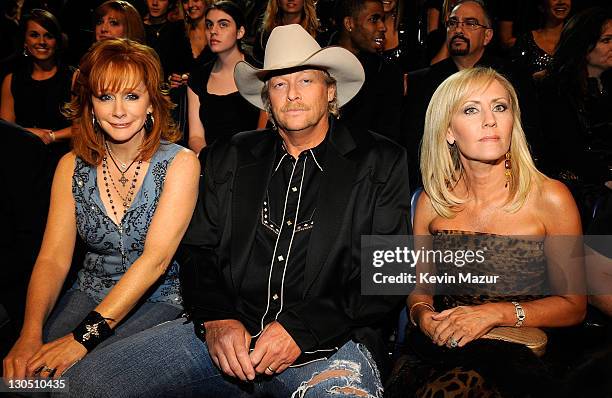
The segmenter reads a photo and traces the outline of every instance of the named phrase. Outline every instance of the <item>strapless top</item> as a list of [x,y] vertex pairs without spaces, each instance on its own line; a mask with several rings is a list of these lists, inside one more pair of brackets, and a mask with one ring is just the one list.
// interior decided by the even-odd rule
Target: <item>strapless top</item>
[[546,259],[543,240],[531,239],[524,237],[499,235],[488,233],[452,230],[440,230],[433,237],[433,249],[447,255],[435,260],[436,276],[454,276],[455,278],[439,278],[444,282],[436,284],[436,294],[434,301],[436,308],[440,310],[462,305],[477,305],[489,302],[512,301],[529,301],[543,297],[550,291],[548,281]]

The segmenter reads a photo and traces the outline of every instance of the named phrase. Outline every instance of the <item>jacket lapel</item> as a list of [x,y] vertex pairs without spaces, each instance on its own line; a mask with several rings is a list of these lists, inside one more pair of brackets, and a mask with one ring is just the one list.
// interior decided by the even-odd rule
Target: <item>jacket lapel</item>
[[238,154],[238,165],[242,165],[236,171],[236,175],[233,186],[232,203],[231,255],[232,277],[234,285],[237,289],[242,278],[255,235],[262,205],[270,178],[276,153],[276,137],[274,132],[261,132],[270,136],[263,139],[258,135],[252,140],[245,142]]
[[315,217],[315,226],[309,240],[304,279],[304,296],[306,294],[323,267],[330,251],[337,240],[340,228],[345,221],[343,217],[351,194],[352,188],[357,172],[357,164],[344,156],[357,147],[348,130],[338,123],[332,123],[328,146],[324,165],[323,179],[319,190],[317,202],[317,211]]

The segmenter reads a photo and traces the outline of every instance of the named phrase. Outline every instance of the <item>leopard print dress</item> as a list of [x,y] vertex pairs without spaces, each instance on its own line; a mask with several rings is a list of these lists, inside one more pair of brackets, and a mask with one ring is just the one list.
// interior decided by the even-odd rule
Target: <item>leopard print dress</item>
[[[397,360],[386,387],[385,397],[491,397],[514,396],[516,392],[517,380],[531,380],[542,385],[549,377],[539,361],[526,347],[516,344],[480,339],[460,348],[450,349],[434,345],[420,330],[409,325],[406,334],[406,343],[400,356]],[[436,274],[448,276],[462,274],[498,276],[496,283],[454,283],[452,278],[449,283],[437,283],[434,304],[437,311],[460,306],[470,306],[493,302],[529,301],[545,296],[549,293],[546,260],[543,241],[531,239],[465,231],[439,231],[433,238],[433,249],[448,250],[484,250],[484,262],[462,263],[460,267],[453,261],[436,261]],[[512,373],[506,370],[511,367]]]

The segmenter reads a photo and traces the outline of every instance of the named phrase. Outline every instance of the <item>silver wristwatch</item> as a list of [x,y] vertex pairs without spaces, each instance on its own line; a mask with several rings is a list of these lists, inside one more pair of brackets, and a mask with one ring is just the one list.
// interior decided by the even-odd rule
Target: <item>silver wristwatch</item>
[[518,302],[514,301],[512,303],[515,307],[517,321],[514,326],[517,327],[521,327],[524,321],[525,317],[525,312],[522,306]]

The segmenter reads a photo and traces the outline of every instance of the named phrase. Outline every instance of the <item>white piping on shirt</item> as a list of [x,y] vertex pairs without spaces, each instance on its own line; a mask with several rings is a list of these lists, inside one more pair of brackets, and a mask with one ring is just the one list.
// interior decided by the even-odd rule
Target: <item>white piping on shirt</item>
[[[281,302],[280,308],[275,317],[275,321],[283,308],[284,302],[284,283],[286,271],[288,265],[291,252],[292,243],[296,232],[297,222],[301,200],[301,196],[307,160],[308,158],[304,156],[304,163],[302,173],[302,177],[300,182],[300,186],[298,196],[298,200],[295,215],[295,219],[293,225],[292,235],[289,244],[287,255],[285,261],[281,283],[281,292],[280,296]],[[290,185],[289,183],[288,192],[290,189]]]
[[[260,331],[255,335],[251,337],[256,338],[263,332],[264,326],[264,320],[268,312],[270,307],[271,283],[271,279],[273,268],[274,262],[276,258],[276,254],[278,246],[278,244],[284,225],[286,213],[288,197],[289,195],[291,183],[289,183],[288,186],[284,203],[281,228],[277,237],[275,243],[273,254],[271,261],[268,281],[267,290],[267,305],[266,310],[260,321]],[[291,182],[294,174],[295,169],[297,165],[297,160],[293,166],[291,174],[289,181]],[[295,222],[294,224],[294,231],[295,229]],[[286,154],[282,156],[284,157]],[[296,215],[297,218],[297,212]]]
[[323,171],[323,169],[319,164],[312,149],[309,149],[310,152],[317,166],[320,170],[322,173]]

